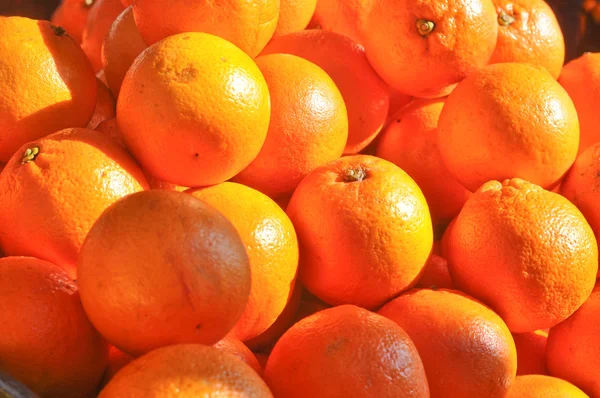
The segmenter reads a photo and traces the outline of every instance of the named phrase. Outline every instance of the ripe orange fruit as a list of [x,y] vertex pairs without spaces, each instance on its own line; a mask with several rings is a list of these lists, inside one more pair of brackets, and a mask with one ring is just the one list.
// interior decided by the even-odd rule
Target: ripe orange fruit
[[598,269],[598,247],[592,231],[579,210],[563,197],[520,179],[514,179],[501,182],[492,181],[483,185],[466,203],[450,233],[448,245],[448,256],[452,278],[458,288],[489,305],[505,320],[512,332],[521,333],[552,327],[568,317],[581,306],[593,289]]
[[81,43],[84,29],[85,29],[87,22],[87,18],[89,11],[96,0],[63,0],[56,9],[52,15],[50,21],[53,25],[63,27],[69,35],[79,43]]
[[[48,21],[39,21],[18,17],[2,17],[0,23],[0,67],[2,71],[2,88],[0,95],[0,161],[5,162],[24,144],[67,127],[83,127],[87,125],[94,111],[96,100],[96,77],[85,55],[74,40],[65,34],[64,29],[53,27]],[[27,49],[22,48],[26,42]]]
[[123,196],[146,189],[147,184],[141,170],[124,150],[107,137],[95,131],[83,129],[66,129],[25,145],[13,156],[0,176],[0,206],[3,210],[0,214],[0,245],[6,254],[34,256],[49,261],[62,267],[72,276],[76,276],[76,263],[80,248],[88,232],[100,214],[109,206]]
[[277,26],[280,0],[258,0],[250,1],[228,0],[215,1],[203,0],[191,2],[187,0],[136,0],[133,5],[135,19],[140,32],[146,43],[150,45],[169,36],[186,32],[203,32],[220,37],[232,43],[253,58],[258,55],[271,38]]
[[397,90],[410,95],[424,98],[441,97],[449,94],[457,83],[464,79],[467,75],[487,64],[495,49],[498,33],[498,27],[494,6],[491,0],[441,0],[416,2],[412,0],[382,0],[374,2],[366,20],[362,35],[367,55],[373,66],[382,78]]
[[376,397],[380,398],[395,397],[429,397],[429,389],[422,362],[412,341],[404,331],[392,321],[363,309],[350,305],[344,305],[319,312],[295,324],[278,341],[269,357],[265,371],[265,379],[276,397],[294,398],[299,397]]
[[413,97],[398,91],[394,89],[390,89],[390,96],[388,116],[388,122],[394,120],[393,116],[405,106],[409,104],[413,99]]
[[106,85],[97,78],[97,100],[95,110],[86,128],[94,130],[101,122],[107,120],[116,118],[116,101],[112,94]]
[[433,243],[433,231],[427,204],[417,184],[402,170],[390,162],[367,155],[356,155],[339,159],[317,169],[308,175],[296,189],[286,210],[296,229],[301,249],[300,262],[300,277],[305,287],[319,298],[332,305],[353,304],[368,308],[376,308],[401,292],[416,284],[431,251]]
[[572,100],[577,111],[580,125],[580,136],[579,153],[581,153],[591,146],[600,141],[600,129],[597,128],[600,123],[600,114],[597,110],[596,104],[600,103],[600,53],[585,53],[580,57],[567,63],[562,70],[558,81],[567,92]]
[[[107,120],[102,122],[97,126],[95,130],[109,137],[119,145],[126,150],[122,134],[118,126],[115,118]],[[148,184],[152,187],[151,182],[147,177]]]
[[236,357],[240,360],[244,362],[253,369],[260,375],[262,375],[263,371],[261,366],[258,361],[256,357],[244,343],[233,337],[227,336],[213,345],[215,347],[222,351],[230,354]]
[[593,397],[600,396],[600,355],[600,285],[597,285],[589,298],[571,317],[551,329],[548,337],[547,348],[547,364],[550,375],[564,379],[576,385]]
[[109,349],[108,364],[104,372],[100,386],[102,389],[113,378],[116,373],[124,367],[135,359],[135,358],[121,351],[114,346],[110,346]]
[[102,50],[102,62],[107,82],[112,92],[118,97],[123,80],[127,72],[139,54],[148,47],[140,35],[134,19],[132,7],[128,7],[116,18],[106,35]]
[[450,274],[447,260],[437,254],[432,253],[429,258],[425,266],[421,277],[415,287],[438,289],[442,288],[449,289],[454,289],[454,284]]
[[121,370],[101,392],[98,398],[176,398],[216,397],[269,398],[273,397],[265,383],[254,370],[231,354],[222,351],[216,348],[197,344],[182,344],[157,349],[135,360]]
[[386,120],[389,106],[389,89],[386,83],[378,76],[369,63],[362,47],[350,39],[336,33],[318,30],[309,30],[275,38],[267,45],[262,54],[285,53],[298,56],[312,62],[323,69],[332,79],[342,94],[348,115],[348,138],[343,154],[356,154],[365,148],[377,136]]
[[415,100],[398,112],[392,119],[382,135],[377,148],[377,156],[392,162],[401,168],[414,179],[421,189],[427,201],[434,224],[445,224],[458,214],[471,193],[460,184],[450,173],[442,161],[438,148],[438,134],[437,127],[440,114],[444,105],[444,99],[434,99],[432,100]]
[[6,372],[16,378],[42,397],[65,397],[80,398],[96,389],[107,363],[108,347],[89,322],[82,308],[77,286],[64,271],[55,265],[39,259],[22,257],[8,257],[0,259],[0,322],[2,329],[0,336],[0,372]]
[[315,11],[309,26],[315,28],[338,33],[348,37],[358,43],[362,43],[362,31],[365,20],[375,0],[318,0]]
[[429,383],[432,398],[447,397],[449,392],[456,397],[504,397],[514,380],[517,366],[516,350],[513,339],[504,321],[490,309],[468,296],[458,291],[448,290],[413,289],[384,305],[377,313],[394,321],[405,330],[414,342],[423,362]]
[[117,202],[101,215],[90,231],[82,247],[78,263],[78,275],[83,305],[90,319],[98,330],[111,344],[130,355],[139,355],[165,345],[194,342],[205,344],[214,344],[226,335],[241,315],[247,303],[250,290],[250,268],[243,243],[232,224],[214,208],[190,195],[171,191],[153,190],[130,195]]
[[244,312],[230,333],[234,337],[244,341],[257,337],[271,326],[284,309],[293,290],[298,266],[298,245],[294,227],[286,214],[272,199],[253,189],[236,183],[226,182],[210,187],[188,191],[191,195],[206,202],[224,215],[235,227],[244,243],[250,264],[252,285],[249,299]]
[[509,391],[505,398],[588,398],[588,395],[572,384],[566,381],[553,377],[541,375],[526,375],[517,377],[514,384]]
[[307,60],[289,54],[274,54],[257,57],[256,61],[267,82],[271,100],[271,116],[266,140],[257,157],[232,180],[256,189],[271,197],[276,197],[291,193],[305,176],[314,169],[341,156],[348,136],[348,120],[343,98],[332,79],[320,68]]
[[150,188],[151,189],[167,190],[172,191],[183,192],[189,189],[189,187],[185,187],[167,182],[162,180],[159,180],[150,175],[146,173],[146,174]]
[[561,28],[551,7],[543,0],[492,0],[496,8],[497,13],[498,33],[498,41],[490,63],[516,62],[521,63],[526,63],[536,66],[544,67],[556,80],[559,76],[565,60],[565,44]]
[[95,71],[100,71],[103,67],[101,55],[102,55],[102,48],[106,36],[116,18],[123,12],[124,8],[119,0],[96,0],[88,15],[86,26],[84,30],[81,45],[83,49],[90,61]]
[[547,375],[546,364],[546,348],[548,333],[543,330],[539,330],[533,332],[514,334],[513,335],[517,351],[517,375],[529,375],[533,374],[542,375]]
[[290,33],[297,32],[304,30],[310,22],[315,10],[317,4],[317,0],[281,0],[278,20],[274,35],[275,37],[285,35]]
[[270,117],[270,105],[268,88],[264,78],[253,60],[226,40],[204,33],[185,33],[167,38],[145,50],[132,66],[123,81],[117,105],[117,121],[129,149],[144,169],[157,178],[175,184],[194,187],[215,184],[227,180],[242,170],[257,156],[266,138]]
[[574,162],[579,142],[579,126],[575,107],[566,92],[545,69],[517,63],[502,63],[488,66],[472,74],[459,84],[446,101],[439,120],[438,131],[438,146],[442,159],[452,174],[467,188],[474,191],[488,181],[519,177],[548,189],[557,184]]

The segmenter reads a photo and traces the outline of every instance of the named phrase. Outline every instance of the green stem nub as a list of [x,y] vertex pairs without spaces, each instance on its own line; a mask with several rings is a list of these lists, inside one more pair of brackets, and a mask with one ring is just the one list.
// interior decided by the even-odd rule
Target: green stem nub
[[426,37],[432,33],[435,27],[435,23],[432,21],[421,19],[420,18],[417,22],[417,27],[418,31],[421,36]]
[[37,146],[33,146],[35,147],[27,148],[23,155],[21,163],[24,164],[28,163],[32,161],[37,157],[40,152],[40,148]]
[[502,26],[508,26],[512,24],[515,20],[516,19],[512,16],[503,12],[498,17],[498,23]]

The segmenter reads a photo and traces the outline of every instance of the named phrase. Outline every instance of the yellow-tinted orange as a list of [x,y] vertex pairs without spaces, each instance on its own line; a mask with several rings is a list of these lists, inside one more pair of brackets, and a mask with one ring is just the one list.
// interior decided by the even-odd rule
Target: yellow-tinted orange
[[583,391],[567,381],[548,376],[540,375],[526,375],[517,377],[514,384],[509,391],[505,398],[590,398]]

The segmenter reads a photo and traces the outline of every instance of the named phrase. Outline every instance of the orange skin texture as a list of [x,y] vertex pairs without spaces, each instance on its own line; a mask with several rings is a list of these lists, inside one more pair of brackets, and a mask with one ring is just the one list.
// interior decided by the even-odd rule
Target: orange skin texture
[[135,358],[121,351],[114,346],[110,346],[109,348],[108,365],[104,372],[101,383],[100,384],[102,390],[108,383],[118,372],[120,370],[135,359]]
[[366,19],[375,1],[373,0],[318,0],[316,8],[309,27],[338,33],[348,37],[358,43],[362,43],[362,37],[361,33]]
[[96,129],[100,123],[106,120],[113,119],[116,117],[116,102],[111,92],[103,82],[98,79],[97,82],[97,101],[95,110],[90,121],[87,126],[88,129]]
[[317,5],[317,0],[281,0],[278,22],[273,37],[286,35],[290,33],[303,31],[307,26],[311,20]]
[[422,362],[413,343],[404,330],[388,319],[358,307],[350,305],[344,305],[319,312],[295,324],[278,341],[269,357],[265,370],[264,378],[276,397],[296,398],[313,397],[352,397],[356,398],[369,397],[387,398],[396,397],[429,397],[429,390]]
[[[457,83],[474,71],[486,65],[490,59],[495,49],[498,33],[497,15],[492,0],[438,0],[434,1],[418,0],[384,0],[375,2],[366,20],[363,35],[363,40],[368,58],[379,75],[395,89],[412,96],[424,98],[441,97],[449,94]],[[433,30],[425,36],[420,34],[417,21],[428,21],[434,24]]]
[[214,347],[195,344],[180,344],[157,349],[135,360],[121,370],[100,393],[98,398],[185,398],[208,397],[263,398],[274,398],[266,384],[252,368],[231,354],[222,351]]
[[94,391],[100,381],[108,359],[108,347],[86,317],[79,298],[78,287],[64,271],[55,265],[39,259],[24,257],[8,257],[0,259],[0,320],[2,327],[0,338],[0,371],[10,374],[42,397],[54,397],[79,398]]
[[186,191],[190,189],[189,187],[185,187],[174,184],[161,180],[159,180],[150,175],[146,173],[147,179],[149,183],[150,189],[168,190],[173,191],[182,192]]
[[516,351],[513,339],[506,325],[500,317],[491,310],[479,302],[459,291],[444,289],[439,290],[421,289],[414,289],[385,304],[377,313],[394,321],[405,330],[414,342],[421,357],[427,376],[432,398],[445,397],[504,397],[515,378],[517,365]]
[[141,36],[135,23],[132,7],[128,7],[117,17],[107,33],[102,50],[102,61],[108,86],[117,98],[118,97],[123,80],[127,72],[135,60],[147,47]]
[[84,29],[86,28],[88,14],[93,4],[97,0],[63,0],[52,15],[50,21],[53,25],[60,26],[66,30],[69,35],[78,43],[81,43]]
[[556,80],[559,76],[565,60],[565,44],[562,32],[552,8],[543,0],[492,0],[496,8],[498,18],[497,23],[499,24],[497,44],[489,64],[507,62],[527,63],[532,65],[544,67]]
[[[433,233],[431,220],[425,199],[416,183],[402,170],[390,162],[367,155],[354,155],[337,160],[315,170],[302,181],[294,193],[286,211],[295,226],[301,248],[300,263],[300,278],[306,288],[320,299],[332,305],[353,304],[369,309],[378,307],[403,291],[415,285],[427,261],[433,245]],[[361,175],[365,177],[357,180],[351,175]]]
[[590,398],[584,392],[569,382],[553,377],[541,375],[526,375],[517,377],[513,385],[506,396],[506,398],[537,398],[541,397],[546,398]]
[[[96,77],[87,59],[77,43],[67,35],[54,30],[48,21],[39,21],[18,17],[0,17],[0,35],[5,38],[0,43],[0,68],[3,77],[0,97],[0,161],[5,162],[24,144],[68,127],[86,127],[93,113],[96,103]],[[23,51],[23,43],[27,43],[27,51]]]
[[96,73],[103,68],[102,57],[102,49],[105,38],[116,18],[123,12],[124,8],[119,0],[96,0],[89,12],[85,29],[82,38],[81,46],[91,63]]
[[426,264],[422,275],[416,287],[423,288],[438,288],[453,289],[454,285],[449,271],[448,262],[442,257],[436,254],[432,253],[429,258]]
[[316,168],[336,159],[342,155],[348,136],[348,118],[342,95],[331,78],[318,66],[297,56],[286,54],[271,54],[258,57],[256,62],[264,76],[269,89],[271,101],[271,111],[270,122],[266,140],[257,157],[242,171],[234,177],[234,181],[251,187],[269,196],[274,197],[291,193],[305,176]]
[[585,53],[580,57],[567,63],[563,68],[558,81],[568,93],[574,104],[578,114],[580,126],[580,136],[579,153],[581,153],[591,146],[600,141],[600,114],[597,110],[597,104],[600,103],[600,54],[596,53]]
[[122,5],[125,7],[126,7],[130,6],[133,2],[133,0],[121,0]]
[[[95,130],[104,134],[109,137],[113,140],[120,146],[125,149],[126,149],[122,134],[119,128],[115,117],[114,119],[105,120],[100,123],[95,129]],[[150,179],[147,180],[151,188],[151,183]]]
[[232,43],[251,57],[256,57],[272,37],[277,25],[281,0],[203,0],[191,2],[187,0],[136,0],[133,6],[135,19],[140,33],[149,46],[166,37],[185,32],[203,32],[220,37]]
[[551,329],[548,337],[547,348],[547,364],[550,375],[566,380],[576,385],[593,397],[600,396],[600,381],[598,377],[600,370],[600,285],[597,285],[591,295],[578,311],[565,321]]
[[227,336],[215,344],[213,346],[224,352],[231,354],[238,358],[240,360],[244,362],[257,372],[257,374],[262,376],[263,370],[256,357],[248,347],[244,343],[239,340],[232,337]]
[[539,331],[517,334],[513,334],[514,339],[517,351],[517,358],[518,362],[517,367],[517,375],[547,375],[548,373],[546,367],[546,348],[548,333],[543,330],[537,330]]
[[435,225],[447,223],[460,212],[471,193],[460,184],[450,173],[442,161],[438,148],[438,134],[437,127],[440,114],[444,105],[444,99],[434,99],[432,100],[416,100],[412,102],[396,114],[381,136],[377,149],[376,155],[395,164],[411,176],[420,187],[427,200],[433,221]]
[[389,89],[387,85],[376,73],[367,59],[364,50],[360,45],[348,38],[336,33],[318,30],[308,30],[273,39],[261,54],[285,53],[299,56],[321,67],[332,79],[338,88],[344,100],[348,116],[348,138],[344,151],[345,155],[358,153],[370,144],[380,131],[386,120],[389,106]]
[[254,338],[267,330],[276,320],[285,308],[294,288],[298,266],[298,258],[299,254],[297,238],[292,223],[285,212],[269,197],[253,189],[237,183],[227,182],[218,185],[186,192],[212,206],[227,218],[235,227],[244,243],[250,262],[252,285],[249,299],[244,312],[230,333],[234,337],[244,341]]
[[[93,130],[79,129],[65,129],[42,139],[26,144],[13,156],[0,176],[0,207],[5,210],[0,213],[0,245],[6,254],[32,256],[49,261],[62,267],[75,279],[76,263],[80,248],[90,228],[103,211],[117,200],[125,196],[148,188],[144,175],[132,158],[120,147],[107,137]],[[31,161],[23,163],[26,150],[39,146],[39,154]]]
[[250,266],[243,242],[232,224],[215,209],[202,201],[184,193],[160,190],[152,190],[130,195],[117,202],[101,215],[90,231],[81,250],[78,263],[78,276],[83,304],[92,323],[110,343],[126,353],[136,356],[166,345],[182,343],[214,344],[225,336],[238,320],[246,305],[250,290]]
[[579,124],[576,110],[566,91],[558,84],[546,70],[523,64],[506,63],[490,65],[472,74],[460,83],[446,101],[439,120],[438,129],[438,146],[443,162],[452,174],[467,188],[474,191],[490,180],[501,180],[518,177],[548,189],[557,185],[576,159],[579,140]]
[[515,179],[502,182],[492,181],[485,184],[466,203],[450,233],[447,252],[453,281],[459,289],[486,303],[504,319],[513,333],[521,333],[550,328],[567,318],[584,303],[594,286],[598,269],[598,247],[592,230],[579,210],[565,198],[520,179]]
[[203,33],[185,33],[167,38],[146,49],[136,60],[127,73],[122,85],[117,104],[117,121],[129,149],[144,169],[157,178],[177,185],[196,187],[215,184],[228,180],[247,166],[259,153],[267,135],[271,108],[267,83],[253,60],[232,44],[218,37]]

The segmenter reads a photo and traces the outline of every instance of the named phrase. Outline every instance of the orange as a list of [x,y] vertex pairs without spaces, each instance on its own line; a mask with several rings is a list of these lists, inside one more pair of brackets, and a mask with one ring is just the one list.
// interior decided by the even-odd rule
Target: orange
[[286,210],[296,229],[301,249],[300,260],[300,278],[306,288],[320,299],[332,305],[353,304],[368,308],[376,308],[400,293],[416,284],[432,249],[433,233],[430,215],[425,199],[416,183],[402,170],[390,162],[367,155],[356,155],[339,159],[317,169],[308,175],[296,189]]
[[254,370],[260,375],[263,373],[262,368],[257,359],[250,349],[239,340],[235,338],[227,336],[215,344],[213,345],[217,348],[222,351],[233,355],[240,360],[244,362]]
[[116,117],[116,101],[109,89],[99,78],[97,81],[97,100],[95,110],[90,121],[87,126],[88,129],[96,129],[100,123],[106,120],[113,119]]
[[362,31],[365,20],[371,9],[375,1],[373,0],[318,0],[316,8],[309,27],[335,32],[344,35],[357,42],[362,44]]
[[551,329],[548,337],[547,348],[547,364],[550,375],[569,381],[582,389],[592,397],[600,396],[600,355],[600,285],[597,285],[591,295],[578,311],[569,318]]
[[52,397],[79,398],[94,391],[101,379],[108,357],[108,347],[89,322],[82,307],[77,286],[62,269],[53,264],[39,259],[23,257],[7,257],[0,259],[0,322],[2,329],[0,336],[0,372],[6,372],[25,384],[42,397]]
[[121,0],[122,5],[125,7],[126,7],[130,6],[133,2],[133,0]]
[[332,79],[320,68],[314,64],[297,56],[285,54],[274,54],[258,57],[256,61],[267,82],[271,100],[271,116],[266,140],[259,154],[247,167],[234,177],[234,181],[247,185],[271,197],[282,196],[291,193],[305,176],[314,169],[340,157],[345,147],[348,135],[348,120],[343,98]]
[[397,112],[405,106],[409,104],[413,99],[413,97],[398,91],[394,89],[390,89],[390,95],[388,117],[388,121],[393,121],[393,118]]
[[514,179],[502,182],[492,181],[485,184],[468,200],[451,230],[448,245],[448,257],[452,278],[458,288],[489,305],[505,320],[512,332],[521,333],[550,328],[568,317],[581,306],[593,289],[598,269],[598,248],[592,230],[578,209],[563,197],[520,179]]
[[155,178],[148,174],[146,174],[149,184],[150,188],[153,189],[168,190],[172,191],[183,192],[191,188],[185,187],[159,180]]
[[147,183],[140,169],[124,150],[107,137],[95,131],[83,129],[66,129],[36,141],[26,144],[13,156],[0,176],[0,226],[0,245],[6,254],[33,256],[52,262],[64,268],[72,277],[76,276],[76,263],[80,248],[88,232],[100,214],[109,206],[123,196],[147,189]]
[[0,22],[0,67],[2,74],[2,88],[0,95],[0,160],[5,163],[26,142],[37,139],[67,127],[83,127],[87,125],[94,111],[96,100],[96,77],[87,59],[75,41],[65,34],[64,29],[53,27],[48,21],[39,21],[18,17],[1,17]]
[[166,345],[195,342],[205,344],[214,344],[226,335],[241,315],[247,303],[250,290],[250,270],[244,246],[233,225],[213,207],[187,194],[172,191],[152,190],[129,195],[108,208],[98,219],[90,231],[81,250],[78,263],[78,277],[83,305],[91,321],[102,335],[118,349],[135,356]]
[[596,104],[600,103],[600,53],[585,53],[580,57],[567,63],[562,70],[561,74],[558,81],[567,92],[572,100],[574,104],[578,114],[581,131],[579,149],[579,153],[581,153],[591,146],[600,141],[600,129],[597,128],[600,123],[600,113],[597,112]]
[[395,89],[408,95],[425,98],[446,96],[451,92],[455,85],[471,73],[487,64],[495,49],[498,33],[495,8],[491,0],[441,0],[427,1],[401,0],[383,0],[374,2],[365,22],[362,36],[368,58],[379,75]]
[[88,57],[95,71],[100,71],[103,67],[101,56],[103,44],[106,36],[116,18],[120,15],[124,8],[119,0],[96,0],[89,12],[85,29],[83,33],[81,46]]
[[231,332],[232,336],[244,341],[257,337],[272,325],[285,308],[294,287],[298,265],[298,244],[293,225],[284,211],[270,198],[251,188],[231,182],[227,182],[198,190],[187,191],[188,193],[212,206],[227,218],[235,227],[244,243],[250,264],[252,284],[250,295],[245,311]]
[[447,260],[437,254],[432,253],[429,258],[424,268],[423,273],[416,286],[417,287],[424,288],[441,289],[439,288],[454,289],[454,284],[450,274]]
[[216,184],[229,179],[246,167],[258,154],[266,138],[270,117],[270,104],[268,88],[264,78],[253,60],[226,40],[204,33],[185,33],[167,38],[145,50],[129,70],[123,82],[117,105],[117,121],[129,149],[145,170],[157,178],[174,184],[193,187]]
[[527,375],[517,377],[513,386],[510,390],[506,398],[537,398],[541,397],[546,398],[589,398],[588,395],[575,386],[566,381],[554,377],[539,375]]
[[135,20],[142,36],[147,44],[153,44],[160,40],[173,35],[186,32],[203,32],[220,37],[232,43],[252,57],[257,56],[272,37],[278,22],[280,0],[202,0],[191,2],[187,0],[136,0],[133,5]]
[[79,43],[81,44],[83,32],[87,23],[87,18],[89,11],[96,0],[63,0],[56,9],[52,15],[50,21],[54,26],[60,26],[66,30],[69,35]]
[[504,397],[514,380],[517,366],[516,350],[513,339],[504,321],[490,309],[468,296],[458,291],[443,289],[439,290],[421,289],[414,289],[389,302],[380,309],[378,313],[394,321],[407,332],[413,341],[422,359],[429,383],[432,398],[447,397],[450,391],[452,397]]
[[[95,130],[104,134],[109,137],[126,150],[122,135],[119,129],[115,117],[114,119],[105,120],[98,124]],[[149,178],[148,183],[150,184]]]
[[440,241],[440,245],[439,247],[440,251],[440,255],[447,260],[448,260],[449,252],[449,246],[450,236],[451,230],[456,222],[457,217],[455,217],[447,226],[444,232]]
[[498,41],[490,63],[514,62],[530,64],[536,66],[544,67],[555,79],[559,77],[565,58],[565,44],[562,32],[552,8],[543,0],[492,0],[496,8],[497,13],[498,33]]
[[517,367],[517,375],[529,375],[533,374],[542,375],[547,375],[545,356],[546,356],[546,348],[548,333],[543,330],[539,330],[533,332],[514,334],[513,335],[517,351],[517,358],[518,362]]
[[275,36],[280,36],[295,32],[301,31],[305,29],[311,20],[317,4],[317,0],[281,0],[278,20],[274,35]]
[[460,184],[450,173],[442,161],[438,148],[438,137],[437,124],[445,102],[442,98],[431,100],[415,100],[400,110],[391,120],[380,140],[376,151],[377,156],[392,162],[401,168],[412,177],[419,186],[427,200],[434,224],[445,224],[458,214],[471,193]]
[[124,367],[135,359],[135,358],[119,350],[115,346],[110,346],[109,348],[108,365],[104,372],[100,386],[102,389],[113,378],[116,373]]
[[355,398],[368,397],[386,398],[390,397],[429,397],[429,389],[422,362],[412,341],[404,331],[392,321],[363,309],[350,305],[344,305],[319,312],[295,324],[278,341],[269,357],[265,371],[265,379],[276,397],[296,398],[315,397],[351,397]]
[[438,129],[438,146],[442,159],[452,174],[471,191],[476,191],[484,182],[518,177],[550,189],[556,185],[575,161],[579,142],[579,125],[575,107],[566,92],[545,69],[523,64],[503,63],[488,66],[472,74],[459,84],[446,101],[439,120]]
[[98,398],[186,398],[209,397],[270,398],[273,397],[265,383],[254,370],[231,354],[223,352],[216,348],[192,344],[182,344],[157,349],[135,360],[121,370],[100,393]]
[[148,47],[141,37],[135,23],[132,7],[128,7],[116,18],[106,35],[102,50],[102,62],[107,82],[114,95],[118,97],[123,80],[127,72],[139,54]]
[[386,120],[389,106],[389,89],[386,83],[378,76],[369,63],[362,47],[348,38],[336,33],[317,30],[308,30],[273,39],[264,50],[262,54],[285,53],[298,56],[312,62],[323,69],[332,79],[340,91],[347,109],[348,119],[348,138],[343,154],[356,154],[365,148],[378,134]]

